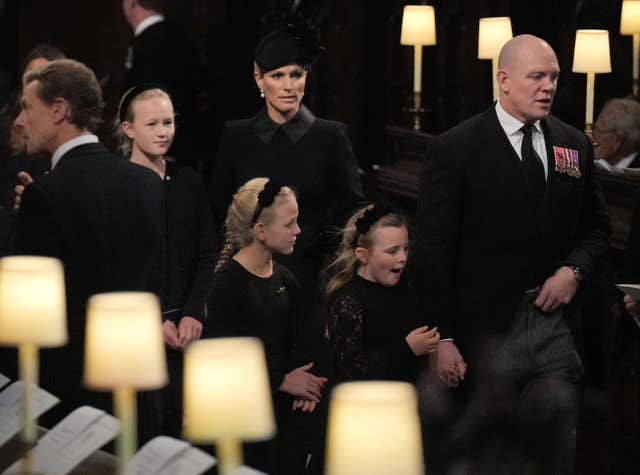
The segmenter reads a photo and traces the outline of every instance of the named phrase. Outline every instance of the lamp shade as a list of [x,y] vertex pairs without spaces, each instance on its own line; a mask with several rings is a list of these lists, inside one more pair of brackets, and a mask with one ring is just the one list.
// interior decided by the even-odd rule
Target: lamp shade
[[84,382],[88,387],[106,390],[126,387],[138,389],[153,389],[163,386],[168,381],[165,354],[161,323],[160,307],[156,296],[150,293],[140,292],[114,292],[93,295],[88,301],[85,346]]
[[332,394],[329,412],[327,450],[325,469],[327,475],[354,475],[358,474],[379,475],[420,475],[424,473],[423,455],[419,419],[417,411],[417,400],[414,388],[407,382],[354,382],[337,385]]
[[635,33],[640,33],[640,0],[624,0],[622,4],[621,16],[620,31],[621,35],[631,35]]
[[497,58],[503,45],[513,37],[511,23],[510,17],[488,17],[479,19],[478,52],[478,59],[490,59]]
[[403,45],[436,45],[436,40],[435,15],[435,10],[432,6],[420,5],[408,5],[403,8],[402,26],[400,43]]
[[48,257],[30,256],[13,256],[0,259],[0,343],[11,345],[33,344],[39,347],[52,347],[64,345],[68,341],[67,330],[65,288],[63,266],[60,260]]
[[577,30],[575,43],[573,64],[572,71],[582,73],[607,73],[611,72],[611,66],[609,44],[609,34],[607,30]]
[[275,427],[267,369],[262,342],[255,338],[224,338],[206,339],[195,342],[185,351],[184,372],[184,417],[183,421],[184,435],[194,441],[201,442],[209,442],[230,439],[237,439],[253,441],[271,438],[275,433]]

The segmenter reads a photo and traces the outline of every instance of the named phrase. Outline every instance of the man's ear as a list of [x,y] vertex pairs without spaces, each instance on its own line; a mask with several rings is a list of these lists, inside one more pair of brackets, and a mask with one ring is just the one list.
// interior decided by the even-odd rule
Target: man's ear
[[508,93],[509,89],[509,86],[508,75],[506,71],[502,69],[500,69],[497,74],[497,81],[498,85],[502,92],[507,93]]
[[368,263],[369,257],[369,252],[366,248],[362,247],[356,247],[355,252],[356,257],[360,263],[360,264],[365,265]]
[[51,107],[53,118],[55,124],[59,124],[66,120],[70,120],[70,110],[69,105],[65,99],[58,97],[54,101]]

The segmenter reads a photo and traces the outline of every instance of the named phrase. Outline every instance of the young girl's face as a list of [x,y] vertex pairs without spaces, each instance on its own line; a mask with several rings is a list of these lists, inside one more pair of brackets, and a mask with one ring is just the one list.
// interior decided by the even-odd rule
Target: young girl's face
[[287,198],[280,200],[275,204],[273,212],[273,219],[267,224],[263,224],[264,242],[266,246],[274,253],[289,255],[293,252],[297,236],[300,234],[301,230],[297,223],[298,213],[298,207],[296,199],[292,196],[288,196]]
[[172,104],[169,98],[165,96],[156,96],[134,101],[132,105],[133,119],[131,123],[127,122],[123,123],[123,130],[133,142],[133,147],[139,149],[142,153],[151,158],[165,155],[171,146],[175,134],[174,113]]
[[360,262],[358,272],[363,278],[380,284],[384,286],[391,287],[397,284],[404,269],[407,261],[409,243],[408,232],[406,226],[397,227],[391,226],[376,227],[371,233],[372,245],[368,248],[357,248],[356,253]]

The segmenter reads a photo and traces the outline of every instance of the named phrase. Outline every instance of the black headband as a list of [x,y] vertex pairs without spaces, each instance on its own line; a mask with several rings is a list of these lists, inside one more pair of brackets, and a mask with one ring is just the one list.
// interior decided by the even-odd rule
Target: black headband
[[252,217],[251,223],[254,224],[258,221],[259,216],[264,209],[272,205],[276,197],[284,186],[278,183],[273,180],[268,180],[265,184],[263,190],[260,191],[258,195],[258,203]]
[[168,94],[166,90],[162,85],[155,83],[142,83],[131,88],[124,93],[120,101],[118,109],[118,115],[120,123],[124,122],[127,111],[132,101],[140,94],[148,90],[159,89],[163,91]]
[[357,247],[357,242],[360,236],[368,233],[372,226],[376,223],[383,217],[394,212],[394,211],[390,206],[382,204],[375,204],[370,208],[366,209],[361,217],[356,220],[355,224],[357,232],[354,239],[353,246]]

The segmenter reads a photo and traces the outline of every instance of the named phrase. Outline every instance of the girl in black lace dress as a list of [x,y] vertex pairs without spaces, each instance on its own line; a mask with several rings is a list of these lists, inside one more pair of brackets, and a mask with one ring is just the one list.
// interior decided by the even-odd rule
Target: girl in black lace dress
[[248,465],[270,473],[303,473],[304,469],[296,467],[297,460],[292,450],[283,449],[289,434],[287,426],[293,409],[311,410],[320,399],[326,379],[310,373],[314,363],[307,361],[302,362],[293,354],[299,331],[298,327],[297,302],[299,290],[296,279],[286,268],[272,259],[273,254],[291,254],[300,231],[297,221],[298,208],[295,196],[291,189],[264,178],[255,178],[246,183],[234,195],[225,220],[225,243],[218,262],[208,303],[209,319],[207,331],[210,336],[254,336],[261,339],[264,345],[278,431],[278,440],[274,442],[245,444],[245,460]]
[[406,221],[402,216],[384,207],[373,205],[359,211],[349,220],[343,232],[343,239],[336,259],[329,268],[335,270],[327,288],[329,303],[327,331],[335,353],[337,382],[362,379],[388,379],[415,382],[420,370],[426,366],[425,355],[434,351],[439,341],[438,328],[429,328],[418,311],[417,300],[403,273],[406,264],[409,242]]

